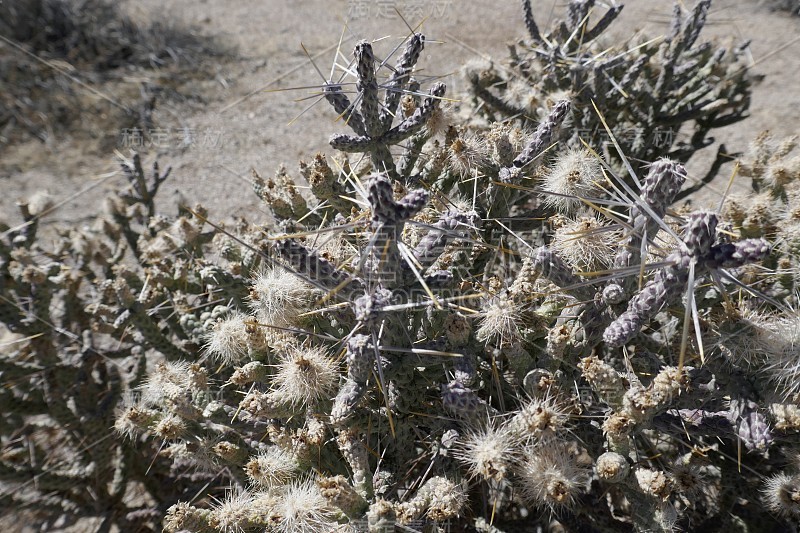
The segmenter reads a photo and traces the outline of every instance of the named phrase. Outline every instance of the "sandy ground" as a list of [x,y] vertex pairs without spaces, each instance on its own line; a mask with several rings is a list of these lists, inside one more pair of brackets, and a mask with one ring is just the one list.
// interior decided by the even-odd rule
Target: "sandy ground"
[[[164,4],[159,0],[123,1],[123,8],[138,20],[169,18],[198,29],[203,35],[220,37],[239,52],[214,66],[215,77],[197,86],[203,102],[159,103],[154,118],[159,131],[152,146],[143,146],[148,163],[158,156],[162,166],[171,165],[174,171],[161,196],[162,206],[170,211],[178,199],[207,206],[213,220],[224,220],[239,214],[257,222],[265,217],[246,179],[252,166],[268,176],[283,162],[294,173],[299,158],[310,158],[318,151],[331,152],[326,142],[331,133],[344,130],[325,101],[304,112],[315,100],[316,89],[287,89],[318,84],[322,80],[303,51],[301,42],[327,77],[341,35],[343,51],[348,58],[357,39],[377,39],[376,52],[387,53],[410,32],[392,5],[414,26],[421,21],[428,44],[419,64],[427,75],[444,77],[450,96],[459,97],[465,87],[457,72],[464,63],[481,54],[501,60],[507,56],[507,45],[525,32],[518,0],[400,0],[393,2],[357,0],[305,0],[297,3],[278,0],[172,0]],[[780,137],[797,132],[800,121],[800,18],[768,10],[754,0],[715,0],[703,38],[722,42],[752,39],[752,70],[765,78],[755,85],[750,119],[715,133],[731,152],[742,151],[758,132],[767,128]],[[95,150],[68,135],[45,143],[33,141],[9,147],[0,158],[0,220],[20,221],[13,202],[45,188],[62,205],[44,219],[44,225],[87,223],[100,211],[103,197],[123,182],[112,152]],[[639,31],[651,37],[667,32],[672,4],[665,1],[629,0],[612,32],[624,40]],[[547,0],[534,3],[538,23],[545,28],[549,19],[562,13],[563,4]],[[91,133],[116,139],[117,148],[124,153],[139,140],[115,128]],[[702,176],[709,160],[702,157],[690,166],[691,175]]]

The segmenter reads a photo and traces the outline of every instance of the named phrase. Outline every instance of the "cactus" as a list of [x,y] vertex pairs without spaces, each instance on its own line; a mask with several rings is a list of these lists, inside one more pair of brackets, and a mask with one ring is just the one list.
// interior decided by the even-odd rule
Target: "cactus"
[[[130,434],[129,422],[154,421],[152,409],[132,409],[128,420],[117,418],[117,412],[146,376],[149,350],[178,359],[189,353],[164,331],[166,322],[178,328],[180,319],[171,320],[165,309],[160,315],[147,306],[159,300],[148,279],[159,279],[158,285],[177,286],[182,281],[177,274],[186,271],[188,254],[181,256],[181,249],[190,252],[207,240],[196,220],[183,215],[170,226],[154,215],[153,196],[170,171],[161,175],[156,164],[152,179],[145,175],[139,156],[122,163],[130,184],[109,202],[109,216],[82,230],[61,231],[52,249],[37,239],[38,219],[49,207],[37,197],[19,205],[25,223],[13,228],[4,225],[0,247],[0,313],[7,333],[0,362],[4,385],[0,394],[4,408],[0,418],[0,437],[3,449],[0,471],[0,498],[5,509],[32,509],[42,530],[73,524],[85,527],[79,520],[93,517],[101,530],[115,526],[125,530],[156,529],[169,502],[209,481],[210,475],[170,471],[170,462],[146,442],[130,443],[109,432],[115,424],[121,434]],[[137,258],[148,273],[130,268]],[[133,502],[129,494],[138,490],[143,497]]]
[[[698,41],[712,0],[699,1],[686,16],[676,3],[671,31],[666,36],[620,47],[604,41],[605,33],[623,9],[623,5],[614,5],[604,10],[593,1],[573,0],[568,3],[566,20],[555,22],[549,32],[544,33],[535,21],[529,0],[522,1],[527,37],[510,48],[510,59],[501,63],[483,61],[466,66],[464,72],[471,94],[488,120],[514,119],[525,125],[542,120],[552,102],[568,97],[573,103],[570,145],[581,148],[581,140],[606,152],[607,159],[621,164],[618,151],[612,146],[612,136],[624,155],[631,161],[651,162],[666,156],[684,163],[696,152],[711,143],[710,131],[746,119],[750,100],[749,80],[743,58],[747,42],[732,48]],[[677,141],[678,130],[691,132],[689,142]],[[604,128],[603,119],[611,128],[610,133]]]
[[[3,496],[9,504],[38,506],[46,528],[64,512],[74,520],[99,514],[73,481],[93,487],[108,527],[158,527],[168,531],[382,531],[386,530],[525,531],[558,525],[565,530],[660,531],[724,528],[761,532],[766,522],[787,530],[797,510],[796,433],[800,428],[795,296],[780,261],[792,257],[789,236],[773,245],[774,228],[790,228],[798,180],[789,142],[776,145],[764,137],[741,167],[761,193],[750,200],[769,209],[749,212],[747,198],[719,212],[677,206],[687,172],[679,161],[661,156],[625,173],[601,157],[592,138],[581,150],[570,144],[582,114],[580,97],[555,101],[535,126],[463,124],[442,108],[443,84],[426,89],[412,77],[425,39],[414,32],[388,75],[367,42],[356,44],[351,80],[326,80],[321,95],[354,132],[330,138],[342,154],[335,167],[321,154],[298,169],[311,187],[305,195],[285,167],[270,181],[254,173],[254,190],[274,215],[274,225],[211,224],[200,206],[167,217],[156,214],[152,201],[165,174],[145,172],[138,156],[124,164],[130,187],[111,202],[111,218],[92,231],[71,232],[55,253],[37,242],[35,202],[24,211],[27,224],[4,232],[0,256],[3,321],[14,334],[13,353],[0,359],[11,384],[1,392],[11,408],[3,413],[2,485],[20,488]],[[587,42],[597,36],[619,9],[615,8],[595,26],[585,24],[591,2],[573,2],[563,31],[578,24]],[[703,1],[674,37],[689,50],[707,6]],[[134,507],[123,488],[140,482],[156,504]],[[541,33],[525,3],[530,38],[543,47],[559,41]],[[565,43],[556,51],[571,59],[582,45]],[[57,468],[41,460],[55,441]],[[81,437],[89,434],[106,436],[86,450]],[[20,481],[33,472],[42,485]]]

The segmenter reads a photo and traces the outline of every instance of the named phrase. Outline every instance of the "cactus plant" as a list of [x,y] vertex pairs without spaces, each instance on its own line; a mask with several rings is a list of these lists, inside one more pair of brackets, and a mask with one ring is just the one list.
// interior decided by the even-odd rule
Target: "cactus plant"
[[[750,83],[743,57],[748,43],[727,47],[699,41],[712,0],[699,1],[686,16],[676,2],[671,29],[667,35],[621,46],[605,41],[605,33],[623,9],[623,5],[613,5],[604,10],[593,1],[575,0],[568,2],[566,20],[555,22],[549,32],[543,33],[535,20],[529,0],[522,0],[527,38],[510,48],[510,59],[501,63],[482,61],[468,65],[464,70],[473,98],[480,103],[480,109],[490,120],[515,119],[525,125],[542,119],[552,102],[568,96],[573,104],[570,144],[580,147],[581,140],[606,151],[611,160],[620,161],[611,141],[613,135],[628,160],[644,165],[666,156],[684,163],[697,151],[714,141],[708,135],[713,130],[746,119],[750,100]],[[612,127],[610,133],[604,128],[603,119]]]
[[[425,39],[414,32],[386,77],[369,43],[360,41],[342,79],[326,80],[320,92],[353,132],[330,137],[338,159],[317,155],[297,172],[310,186],[306,196],[285,167],[268,180],[253,172],[253,189],[275,216],[273,225],[213,224],[201,207],[181,207],[176,217],[159,216],[151,202],[167,173],[146,173],[138,156],[123,164],[131,187],[111,203],[111,218],[94,232],[74,232],[58,254],[38,250],[34,208],[23,227],[5,230],[1,251],[3,322],[18,335],[1,371],[17,380],[2,392],[10,402],[38,402],[50,433],[33,431],[42,419],[23,415],[25,407],[3,412],[3,486],[29,487],[4,473],[25,467],[91,482],[110,528],[161,522],[165,531],[528,531],[558,527],[575,531],[786,530],[797,516],[798,361],[790,238],[797,175],[789,142],[778,144],[763,137],[741,167],[762,193],[715,211],[689,209],[676,203],[688,173],[679,161],[661,156],[634,168],[621,145],[615,162],[602,157],[595,139],[579,149],[571,143],[584,112],[578,96],[554,102],[532,127],[507,123],[463,124],[442,109],[443,83],[426,89],[413,76]],[[103,415],[115,406],[114,433],[101,442],[128,460],[95,457],[101,443],[76,455],[95,417],[78,414],[95,408],[99,384],[107,386]],[[6,501],[59,506],[74,518],[92,515],[76,486],[58,492],[6,492]],[[76,330],[84,346],[133,366],[111,378],[104,359],[82,354],[82,367],[43,373],[52,383],[31,375],[52,360],[68,367]],[[133,508],[121,489],[109,492],[107,472],[113,472],[114,487],[141,482],[155,503]],[[71,441],[56,472],[39,461],[52,434]],[[702,2],[678,40],[691,40],[708,5]],[[585,2],[569,4],[573,20],[585,20]],[[73,311],[45,314],[74,297]],[[118,244],[115,254],[104,248],[104,234]],[[38,459],[28,465],[24,451],[33,447]],[[786,233],[773,247],[774,227]],[[769,206],[752,213],[748,201]],[[532,40],[539,31],[528,15]],[[63,277],[72,261],[75,275]]]

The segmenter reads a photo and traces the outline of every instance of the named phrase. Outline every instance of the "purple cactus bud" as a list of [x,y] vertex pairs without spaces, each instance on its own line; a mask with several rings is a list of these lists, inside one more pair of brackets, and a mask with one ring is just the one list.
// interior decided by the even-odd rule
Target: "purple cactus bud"
[[602,338],[609,347],[615,347],[623,345],[635,335],[647,321],[660,311],[667,302],[680,295],[688,280],[689,265],[691,260],[689,256],[680,252],[674,252],[666,258],[670,265],[658,271],[653,279],[645,285],[641,291],[630,300],[627,310],[606,328]]
[[328,82],[323,87],[323,92],[326,100],[332,105],[334,109],[345,121],[353,130],[358,136],[365,136],[366,132],[362,117],[358,111],[354,109],[348,97],[342,91],[341,85]]
[[374,347],[369,336],[361,334],[356,334],[348,341],[347,346],[346,359],[348,366],[348,378],[358,383],[365,383],[368,379],[372,370],[374,358]]
[[378,288],[371,294],[363,294],[354,301],[354,312],[357,320],[367,323],[370,323],[378,318],[381,309],[391,304],[392,298],[392,292],[387,289],[382,289]]
[[448,242],[453,239],[466,237],[468,228],[479,219],[474,212],[464,213],[453,210],[449,210],[442,214],[431,230],[423,237],[414,249],[415,256],[423,267],[429,266],[440,256]]
[[380,112],[380,118],[384,129],[388,129],[391,125],[396,110],[402,95],[402,89],[409,81],[409,77],[413,68],[416,64],[423,49],[424,49],[425,39],[424,35],[415,33],[409,40],[405,48],[399,58],[391,75],[385,85],[386,93],[385,92],[384,104]]
[[334,148],[343,152],[352,153],[358,153],[370,151],[377,145],[373,138],[365,136],[354,136],[346,134],[339,133],[331,135],[328,143]]
[[545,246],[537,249],[534,253],[532,263],[532,267],[539,275],[561,288],[571,293],[580,299],[591,299],[593,295],[593,291],[588,287],[578,287],[581,283],[581,279],[573,273],[569,266],[554,252]]
[[688,216],[686,225],[684,231],[683,239],[691,255],[695,258],[700,258],[706,256],[710,253],[716,239],[716,229],[718,221],[716,214],[710,212],[701,211],[692,213]]
[[411,191],[398,202],[394,201],[391,182],[385,174],[376,174],[371,178],[369,186],[369,198],[372,209],[373,222],[381,224],[395,224],[406,221],[417,213],[427,204],[429,197],[428,193],[421,189]]
[[308,277],[314,283],[318,283],[330,289],[344,284],[348,281],[352,284],[358,284],[357,280],[353,279],[345,272],[339,270],[325,258],[321,257],[315,252],[307,248],[294,239],[285,239],[277,242],[275,246],[276,251],[295,271]]
[[759,261],[768,255],[770,251],[770,245],[765,239],[749,239],[735,243],[727,243],[715,246],[711,250],[709,256],[704,263],[709,268],[736,268],[752,262]]
[[770,428],[764,415],[755,409],[746,413],[740,420],[738,430],[738,436],[749,451],[757,451],[762,453],[767,451],[773,439]]
[[412,115],[408,117],[394,128],[391,129],[381,136],[380,141],[385,144],[397,144],[422,129],[434,111],[440,99],[445,93],[446,87],[444,83],[437,83],[431,88],[430,92],[431,96],[426,98],[422,105],[416,109]]
[[483,402],[473,391],[458,381],[452,381],[442,387],[442,400],[445,409],[454,415],[463,418],[471,418],[477,414]]
[[366,41],[360,41],[356,46],[354,52],[358,79],[356,87],[360,95],[360,112],[363,118],[367,134],[371,137],[378,137],[382,132],[379,114],[378,85],[376,80],[374,64],[375,60],[371,44]]
[[651,164],[648,174],[643,181],[641,195],[643,201],[660,216],[664,215],[667,207],[671,204],[685,182],[687,172],[684,166],[672,160],[663,158]]
[[608,305],[613,305],[621,303],[625,299],[625,294],[623,288],[619,285],[615,283],[611,283],[603,289],[602,298],[603,302]]
[[330,419],[332,424],[339,425],[346,421],[355,411],[355,407],[366,391],[366,387],[364,383],[359,383],[348,379],[341,387],[334,401],[331,411]]
[[537,127],[531,140],[513,162],[514,166],[519,168],[524,167],[533,161],[552,141],[556,130],[563,121],[571,106],[569,101],[564,100],[555,104],[547,118]]

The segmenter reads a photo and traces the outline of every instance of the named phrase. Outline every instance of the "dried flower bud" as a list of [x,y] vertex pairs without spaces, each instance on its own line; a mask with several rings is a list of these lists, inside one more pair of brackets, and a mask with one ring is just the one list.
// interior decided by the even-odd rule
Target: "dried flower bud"
[[267,488],[284,484],[292,478],[298,470],[299,466],[295,456],[287,451],[277,446],[270,446],[249,461],[245,466],[245,472],[252,481],[262,487]]
[[208,334],[205,350],[226,364],[232,365],[247,358],[248,352],[248,338],[246,327],[247,316],[241,313],[232,313],[227,317],[216,322]]
[[562,442],[554,441],[546,444],[528,449],[518,469],[523,498],[535,505],[544,506],[554,509],[574,504],[578,495],[585,491],[591,477],[591,467],[580,462],[571,451]]
[[508,425],[510,431],[519,438],[524,440],[545,438],[553,435],[564,428],[568,418],[568,414],[564,407],[559,405],[550,395],[542,398],[532,400],[524,405],[521,410],[514,415]]
[[160,438],[167,440],[173,440],[178,439],[186,435],[187,429],[186,422],[181,418],[173,414],[169,413],[155,423],[151,430]]
[[613,452],[607,452],[598,457],[596,464],[596,469],[598,477],[604,481],[611,483],[618,483],[626,479],[630,471],[630,465],[627,459],[619,453]]
[[214,530],[211,524],[213,519],[212,515],[212,511],[194,507],[187,503],[180,502],[168,508],[164,522],[164,531],[171,533],[176,533],[180,531],[187,531],[209,532]]
[[668,499],[672,492],[673,486],[671,479],[662,472],[645,468],[637,468],[635,471],[635,478],[638,485],[642,492],[654,498],[664,501]]
[[585,204],[581,199],[594,200],[604,193],[600,185],[604,179],[601,165],[596,156],[584,149],[569,150],[559,157],[554,165],[545,175],[541,186],[546,196],[544,200],[546,205],[562,213],[574,213],[580,210]]
[[485,428],[468,432],[460,438],[453,455],[461,462],[466,465],[471,476],[476,477],[480,476],[484,480],[502,481],[509,471],[513,460],[518,439],[509,429],[489,426]]
[[800,475],[795,474],[791,476],[784,473],[780,473],[767,478],[764,482],[762,490],[762,498],[766,506],[773,512],[781,516],[790,517],[796,517],[800,516]]
[[229,381],[234,384],[242,386],[255,382],[266,381],[269,375],[268,367],[260,362],[253,361],[242,366],[236,369],[232,375]]
[[285,403],[293,405],[310,405],[331,397],[339,376],[337,363],[327,352],[323,347],[295,347],[280,355],[273,381],[273,393]]
[[357,518],[365,511],[368,505],[367,501],[350,485],[344,476],[339,475],[334,477],[322,478],[317,481],[318,486],[323,497],[332,505],[342,510],[348,517]]

